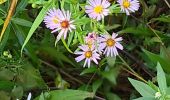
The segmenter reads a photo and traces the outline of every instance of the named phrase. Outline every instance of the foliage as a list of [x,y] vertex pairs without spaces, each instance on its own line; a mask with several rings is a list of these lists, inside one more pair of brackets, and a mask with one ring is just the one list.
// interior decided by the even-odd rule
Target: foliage
[[169,90],[168,88],[170,87],[167,87],[165,74],[159,62],[157,65],[157,78],[158,86],[160,87],[158,87],[151,82],[149,81],[148,83],[144,83],[133,79],[129,78],[129,80],[131,83],[135,88],[142,96],[141,98],[135,99],[136,100],[158,100],[156,99],[162,100],[166,100],[170,99],[169,97],[170,93],[169,95]]
[[[127,16],[127,12],[121,12],[122,9],[117,0],[106,0],[110,2],[109,10],[109,14],[100,20],[93,19],[86,12],[86,5],[88,5],[88,0],[0,0],[0,29],[2,32],[0,35],[1,40],[0,43],[0,100],[26,100],[26,98],[30,98],[34,100],[99,100],[169,100],[170,98],[170,51],[170,44],[169,46],[170,38],[170,2],[167,0],[139,0],[140,8],[136,11]],[[77,58],[76,52],[81,51],[80,46],[88,44],[89,48],[92,46],[87,43],[85,38],[88,37],[89,33],[96,33],[100,37],[105,34],[112,35],[113,32],[118,34],[117,38],[122,37],[122,41],[117,42],[123,45],[124,50],[118,49],[118,55],[115,54],[111,57],[104,54],[105,49],[96,52],[100,55],[100,59],[97,59],[98,64],[91,62],[89,68],[83,68],[84,62],[86,61],[81,61],[77,63],[76,56]],[[62,37],[59,41],[56,39],[61,30],[51,34],[53,30],[46,28],[45,17],[48,15],[49,9],[57,9],[68,10],[71,14],[71,20],[74,20],[73,25],[77,28],[67,32],[67,38],[65,39]],[[12,1],[18,5],[12,7]],[[95,42],[95,46],[98,45],[98,38]],[[7,25],[6,29],[3,25]]]

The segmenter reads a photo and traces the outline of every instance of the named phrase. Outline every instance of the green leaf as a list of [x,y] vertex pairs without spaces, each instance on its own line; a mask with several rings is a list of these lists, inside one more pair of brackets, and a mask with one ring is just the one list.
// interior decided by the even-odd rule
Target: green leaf
[[107,100],[121,100],[121,98],[117,95],[112,93],[108,93],[106,94]]
[[166,94],[170,95],[170,88],[169,86],[166,90]]
[[155,37],[151,38],[148,42],[152,43],[156,42],[161,43],[162,42],[158,37]]
[[155,9],[156,9],[156,5],[152,5],[150,6],[148,7],[150,8],[147,8],[145,13],[142,15],[146,18],[150,18],[149,17],[153,16]]
[[34,68],[31,64],[27,63],[26,62],[23,66],[23,70],[20,70],[19,72],[20,74],[18,76],[18,81],[22,86],[24,89],[24,90],[29,89],[38,88],[42,88],[46,87],[46,85],[43,79],[42,78],[40,73],[39,70]]
[[6,2],[8,0],[0,0],[0,4],[2,4]]
[[100,80],[96,80],[92,85],[93,93],[97,93],[96,92],[101,85],[102,85],[103,81],[102,79],[98,79]]
[[24,44],[22,45],[21,52],[21,56],[23,51],[23,50],[26,45],[30,39],[34,32],[36,30],[43,20],[45,15],[46,15],[46,13],[51,6],[51,4],[49,3],[44,6],[35,20],[31,28],[32,29],[30,29],[25,41],[24,40]]
[[6,10],[1,7],[0,8],[0,13],[5,16],[6,16],[7,13]]
[[11,95],[13,96],[11,97],[14,97],[18,99],[21,99],[23,95],[23,91],[24,92],[22,87],[20,86],[16,87],[16,85],[12,91]]
[[12,88],[13,88],[15,84],[13,82],[7,81],[0,81],[0,90],[12,90]]
[[112,12],[110,13],[120,13],[120,9],[121,9],[119,5],[118,4],[113,4],[110,8],[109,6],[109,10]]
[[111,25],[108,25],[104,27],[105,29],[105,30],[109,31],[120,27],[122,25],[118,24],[112,24],[114,25],[109,26]]
[[4,91],[0,91],[0,100],[11,100],[11,97],[8,95],[10,94]]
[[107,79],[114,84],[116,84],[116,80],[117,76],[119,73],[119,68],[113,68],[107,71],[105,71],[101,73],[103,77]]
[[47,92],[44,93],[42,92],[39,97],[38,97],[33,100],[48,100],[50,99],[46,99],[50,97],[50,94]]
[[60,74],[58,73],[57,72],[57,77],[55,79],[55,84],[57,88],[62,89],[66,89],[71,86],[70,85],[70,84],[62,78]]
[[76,18],[75,21],[76,26],[86,25],[86,24],[90,22],[90,19],[84,16],[81,18]]
[[[67,89],[65,90],[56,90],[48,92],[50,96],[49,97],[49,98],[45,100],[85,100],[87,98],[93,98],[94,94],[89,92],[79,90],[75,90]],[[37,99],[35,100],[39,100],[41,99]]]
[[1,26],[4,22],[1,18],[0,20],[0,24]]
[[[19,42],[21,46],[24,42],[25,36],[23,29],[16,24],[12,22],[11,26],[12,26],[14,32],[19,41]],[[26,48],[23,49],[25,50],[27,55],[31,58],[32,58],[33,61],[36,62],[38,61],[38,58],[35,54],[32,46],[29,42],[26,47]]]
[[153,97],[142,97],[138,98],[133,100],[155,100],[155,98]]
[[21,11],[25,10],[25,8],[27,5],[28,4],[28,0],[21,0],[21,2],[17,5],[15,14],[17,14]]
[[159,87],[162,93],[166,93],[167,87],[166,79],[165,74],[160,64],[161,63],[157,63],[157,79]]
[[95,67],[91,67],[87,69],[82,70],[84,71],[79,74],[81,75],[88,74],[89,73],[93,73],[97,71],[98,69]]
[[29,21],[24,19],[18,18],[12,18],[11,21],[12,19],[13,23],[23,26],[30,27],[32,26],[32,22]]
[[[15,77],[15,73],[9,69],[2,69],[4,70],[0,70],[0,79],[3,80],[11,80]],[[6,66],[1,64],[3,63],[0,63],[0,67],[4,66]]]
[[162,67],[166,72],[170,73],[170,62],[160,56],[150,52],[144,49],[143,48],[144,53],[148,56],[151,61],[156,64],[158,61],[162,66]]
[[54,48],[47,46],[39,46],[41,47],[38,46],[39,51],[43,53],[47,53],[49,57],[50,57],[56,61],[58,62],[61,61],[66,62],[70,64],[71,64],[71,65],[76,67],[75,63],[67,56],[62,53],[64,52],[60,52],[58,51]]
[[67,43],[68,47],[70,46],[70,45],[73,40],[74,36],[74,32],[71,32],[69,35]]
[[127,79],[130,81],[130,82],[139,93],[144,97],[154,97],[154,96],[156,92],[156,91],[151,88],[151,87],[144,83],[130,78]]
[[[40,95],[38,100],[45,100],[44,93],[42,91],[41,95]],[[37,100],[37,99],[36,98],[36,100]]]
[[162,16],[158,18],[154,18],[150,20],[154,21],[158,21],[170,23],[170,16]]
[[144,25],[140,25],[137,27],[129,27],[118,32],[118,34],[131,33],[131,34],[139,36],[139,35],[142,36],[140,35],[145,36],[149,36],[153,35],[153,32],[146,27],[142,26]]
[[109,66],[110,67],[114,67],[116,58],[116,56],[112,57],[107,57],[107,62]]
[[6,29],[3,37],[1,42],[0,43],[0,52],[4,51],[2,50],[4,49],[9,37],[11,25],[8,25],[7,29]]

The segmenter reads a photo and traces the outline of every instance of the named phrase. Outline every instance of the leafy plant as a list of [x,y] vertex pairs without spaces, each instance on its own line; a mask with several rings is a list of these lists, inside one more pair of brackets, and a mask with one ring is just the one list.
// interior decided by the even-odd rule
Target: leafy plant
[[155,85],[151,82],[150,81],[146,83],[129,78],[129,80],[134,87],[134,88],[143,96],[134,100],[168,100],[170,99],[169,88],[167,85],[165,74],[160,64],[161,63],[157,63],[157,78],[158,86]]
[[[170,5],[168,0],[0,0],[0,55],[0,100],[33,100],[87,100],[130,100],[138,98],[134,100],[166,100],[170,99],[170,67],[170,44],[169,46],[170,38]],[[131,86],[130,87],[129,81],[142,96],[141,98]],[[131,79],[127,77],[132,77],[138,80]],[[157,71],[157,78],[156,75],[156,69]]]

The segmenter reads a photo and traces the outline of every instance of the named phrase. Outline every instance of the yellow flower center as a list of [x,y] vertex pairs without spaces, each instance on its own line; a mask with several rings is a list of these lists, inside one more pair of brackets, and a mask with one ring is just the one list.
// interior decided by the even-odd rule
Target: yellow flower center
[[92,51],[89,51],[85,52],[85,57],[88,58],[92,57]]
[[53,20],[53,21],[56,25],[58,22],[58,18],[56,16]]
[[109,38],[106,42],[107,46],[111,47],[115,45],[115,41],[114,40],[110,38],[110,40]]
[[103,8],[100,4],[99,6],[97,6],[94,8],[94,12],[98,14],[102,13],[103,12]]
[[62,28],[68,28],[69,24],[69,22],[67,21],[62,21],[61,24]]
[[127,0],[123,0],[123,7],[126,8],[130,7],[130,2]]
[[92,42],[88,41],[90,42],[87,42],[87,44],[89,48],[92,48]]

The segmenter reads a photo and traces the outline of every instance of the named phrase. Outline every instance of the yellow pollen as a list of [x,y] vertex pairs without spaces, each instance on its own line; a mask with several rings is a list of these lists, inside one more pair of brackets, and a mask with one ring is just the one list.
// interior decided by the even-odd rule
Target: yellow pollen
[[85,52],[85,57],[88,58],[92,57],[92,51],[89,51]]
[[94,12],[98,14],[102,13],[103,12],[103,8],[100,4],[99,6],[97,6],[94,8]]
[[92,43],[87,43],[88,47],[91,48],[92,48]]
[[92,47],[93,42],[92,39],[88,39],[87,42],[86,42],[89,48],[93,48]]
[[130,2],[127,0],[123,0],[123,7],[126,8],[130,7]]
[[115,45],[115,41],[114,40],[110,38],[110,40],[109,38],[106,42],[107,46],[109,46],[110,47]]
[[56,16],[53,20],[53,21],[56,25],[58,22],[58,18]]

